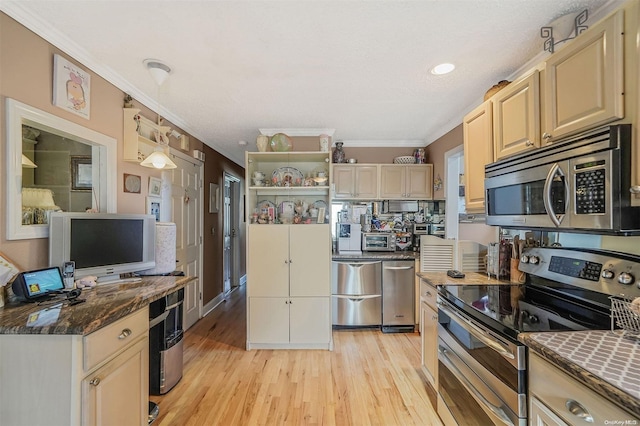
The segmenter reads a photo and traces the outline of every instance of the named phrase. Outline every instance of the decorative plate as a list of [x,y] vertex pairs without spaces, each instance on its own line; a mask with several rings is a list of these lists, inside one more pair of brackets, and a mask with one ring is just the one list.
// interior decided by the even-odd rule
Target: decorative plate
[[286,167],[281,167],[275,170],[272,175],[272,180],[279,186],[301,186],[304,180],[304,176],[302,172],[296,168],[285,166]]
[[277,133],[271,137],[270,141],[270,145],[272,149],[272,151],[277,152],[288,152],[292,150],[292,142],[291,138],[287,135],[283,133]]
[[268,200],[262,200],[257,203],[257,209],[260,210],[263,208],[267,208],[268,209],[270,207],[275,209],[275,204],[272,202]]

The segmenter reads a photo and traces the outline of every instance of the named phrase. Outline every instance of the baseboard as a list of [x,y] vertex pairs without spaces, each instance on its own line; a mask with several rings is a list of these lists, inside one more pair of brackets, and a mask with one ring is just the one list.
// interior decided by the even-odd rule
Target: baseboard
[[225,300],[224,298],[224,294],[221,293],[205,305],[203,307],[203,317],[209,314],[210,313],[219,305]]

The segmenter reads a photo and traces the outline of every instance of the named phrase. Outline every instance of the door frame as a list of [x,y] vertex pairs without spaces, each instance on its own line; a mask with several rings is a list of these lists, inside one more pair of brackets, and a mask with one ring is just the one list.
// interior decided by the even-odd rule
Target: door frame
[[[231,239],[230,291],[233,290],[241,285],[240,274],[241,246],[239,242],[240,231],[240,227],[242,220],[241,202],[242,196],[242,180],[238,177],[224,170],[223,175],[223,197],[227,182],[232,183],[230,196],[231,200],[230,213],[230,228],[236,230],[236,237]],[[224,236],[227,230],[224,227],[226,223],[225,210],[223,207],[223,293],[224,293],[224,272],[226,268],[225,262],[224,245]]]
[[444,183],[444,189],[446,202],[445,221],[445,230],[447,239],[458,239],[459,225],[459,205],[458,201],[459,193],[459,176],[461,167],[464,167],[464,161],[459,161],[464,159],[464,146],[460,145],[450,150],[445,152],[444,157],[445,178]]

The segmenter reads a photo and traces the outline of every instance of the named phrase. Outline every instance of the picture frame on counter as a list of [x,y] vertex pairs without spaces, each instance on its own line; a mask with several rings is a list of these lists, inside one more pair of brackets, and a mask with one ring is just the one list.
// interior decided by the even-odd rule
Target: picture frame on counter
[[318,210],[317,223],[320,224],[324,223],[325,221],[325,214],[326,208],[324,207],[319,207]]

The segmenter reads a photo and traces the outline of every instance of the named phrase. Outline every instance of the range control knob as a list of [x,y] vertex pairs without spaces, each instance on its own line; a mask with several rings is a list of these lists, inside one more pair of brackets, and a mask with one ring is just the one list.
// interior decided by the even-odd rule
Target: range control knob
[[520,262],[524,263],[526,263],[524,264],[529,263],[529,256],[525,254],[522,254],[520,258]]
[[533,255],[529,257],[529,263],[534,265],[539,263],[540,260],[538,256],[535,256]]
[[615,275],[615,274],[612,270],[608,269],[604,269],[603,271],[602,269],[601,277],[607,279],[612,279]]
[[634,276],[631,274],[627,272],[621,272],[618,278],[618,282],[621,284],[626,285],[632,285],[635,280]]

